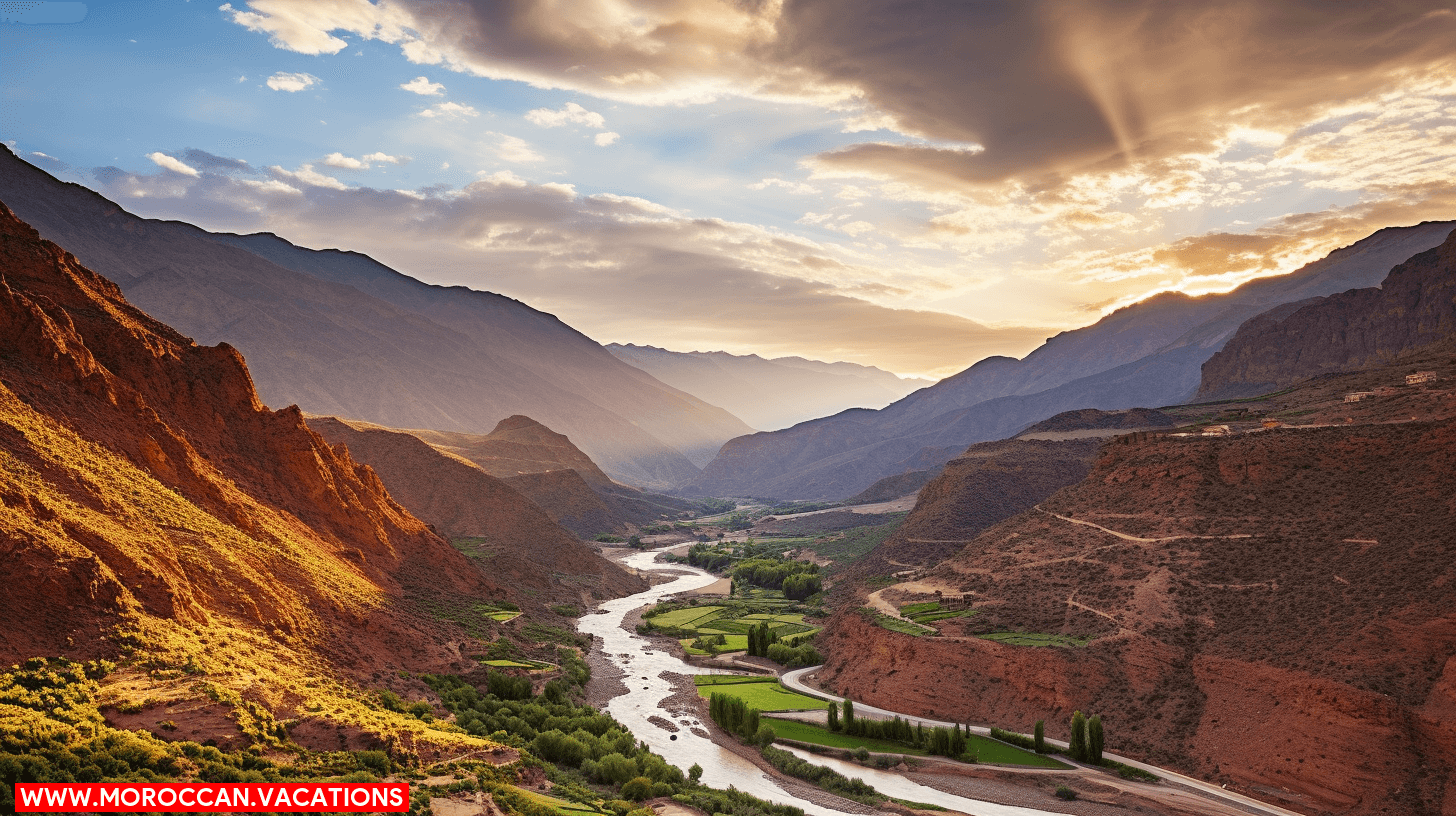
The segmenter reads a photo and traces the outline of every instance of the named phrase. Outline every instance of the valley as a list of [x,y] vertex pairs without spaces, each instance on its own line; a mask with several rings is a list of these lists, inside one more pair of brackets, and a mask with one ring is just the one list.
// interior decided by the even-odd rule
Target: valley
[[[5,154],[0,196],[17,195],[46,233],[0,207],[0,545],[8,591],[0,602],[0,770],[7,809],[22,780],[409,781],[412,813],[650,816],[918,813],[1221,816],[1445,816],[1456,803],[1456,387],[1456,236],[1445,222],[1383,231],[1290,275],[1203,298],[1160,295],[1053,339],[1022,361],[989,359],[924,389],[880,371],[790,358],[712,359],[717,372],[758,370],[770,391],[800,378],[829,400],[885,399],[761,434],[711,402],[623,362],[630,355],[685,369],[706,364],[638,346],[605,347],[514,300],[420,283],[355,253],[307,250],[272,236],[226,236],[135,217]],[[309,346],[269,323],[283,308],[327,312],[338,335]],[[143,302],[217,345],[204,345],[131,302]],[[341,364],[339,348],[397,351]],[[409,362],[432,346],[450,350],[423,371]],[[512,368],[535,356],[551,362],[527,377]],[[73,238],[85,259],[45,235]]]

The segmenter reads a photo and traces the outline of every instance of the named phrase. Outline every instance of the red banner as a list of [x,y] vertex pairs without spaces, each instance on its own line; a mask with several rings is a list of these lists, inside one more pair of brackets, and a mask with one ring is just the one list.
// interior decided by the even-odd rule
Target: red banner
[[405,783],[16,783],[15,788],[16,812],[77,812],[110,813],[145,811],[208,813],[273,812],[407,812],[409,805],[409,786]]

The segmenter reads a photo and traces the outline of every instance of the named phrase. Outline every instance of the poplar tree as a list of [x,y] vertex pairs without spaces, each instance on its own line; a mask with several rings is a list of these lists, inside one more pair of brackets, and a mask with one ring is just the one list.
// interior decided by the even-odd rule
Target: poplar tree
[[1041,719],[1035,722],[1033,740],[1034,738],[1034,748],[1037,753],[1046,753],[1046,748],[1044,730],[1044,723]]
[[1103,756],[1104,730],[1100,715],[1093,715],[1087,725],[1088,732],[1087,745],[1088,761],[1098,765],[1102,764]]
[[1069,741],[1068,755],[1075,761],[1087,761],[1087,723],[1083,714],[1078,709],[1073,715],[1071,722],[1071,733]]
[[838,732],[841,728],[839,714],[839,706],[833,702],[827,704],[828,722],[828,726],[829,730]]

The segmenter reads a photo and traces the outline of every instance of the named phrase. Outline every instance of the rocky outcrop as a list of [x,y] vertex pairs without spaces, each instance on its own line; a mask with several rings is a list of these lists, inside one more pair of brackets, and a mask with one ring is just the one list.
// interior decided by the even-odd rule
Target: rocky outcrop
[[1271,392],[1309,377],[1362,368],[1391,360],[1400,354],[1456,336],[1456,231],[1440,246],[1420,254],[1395,267],[1378,287],[1357,289],[1307,302],[1294,309],[1287,308],[1262,314],[1244,323],[1226,347],[1203,364],[1198,400],[1230,399]]
[[[1456,717],[1452,661],[1456,656],[1456,453],[1456,420],[1440,421],[1273,430],[1215,439],[1139,433],[1106,442],[1090,475],[1026,512],[992,527],[898,592],[965,595],[978,614],[944,626],[942,637],[917,638],[883,629],[852,609],[837,614],[822,639],[830,687],[872,704],[1025,730],[1042,718],[1053,736],[1064,737],[1072,710],[1101,713],[1109,727],[1108,750],[1162,764],[1307,813],[1430,815],[1449,813],[1456,784]],[[1085,646],[1033,647],[987,642],[976,635],[1015,630],[1091,640]],[[975,503],[981,496],[967,490],[945,501]]]

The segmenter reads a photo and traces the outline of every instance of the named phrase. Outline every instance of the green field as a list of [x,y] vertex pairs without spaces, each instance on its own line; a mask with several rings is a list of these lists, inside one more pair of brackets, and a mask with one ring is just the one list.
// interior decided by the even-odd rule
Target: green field
[[695,675],[694,680],[696,686],[704,686],[730,685],[744,683],[755,683],[774,682],[774,678],[760,675]]
[[889,616],[867,607],[861,610],[865,614],[872,617],[872,621],[883,628],[894,631],[914,636],[933,636],[939,634],[937,630],[908,621]]
[[725,642],[723,646],[717,647],[717,651],[713,652],[695,648],[691,645],[697,638],[684,638],[679,641],[687,653],[693,655],[705,655],[747,650],[747,634],[736,635],[732,634],[724,634]]
[[751,708],[756,708],[764,712],[820,709],[828,704],[824,701],[784,689],[774,678],[766,678],[760,682],[716,683],[698,684],[699,695],[707,699],[714,691],[742,699]]
[[539,661],[521,660],[501,659],[489,659],[480,661],[485,665],[500,668],[524,668],[532,670],[539,670],[552,669],[556,668],[555,664],[547,663]]
[[[830,731],[822,726],[768,717],[767,722],[774,730],[778,738],[831,747],[851,749],[861,746],[872,752],[920,756],[927,755],[925,751],[889,741],[862,738]],[[1041,755],[977,735],[967,735],[968,754],[974,754],[980,763],[984,763],[1065,769],[1069,766],[1045,755]]]
[[512,786],[518,792],[537,803],[567,814],[594,814],[594,816],[600,816],[601,811],[582,804],[561,799],[517,786]]
[[961,610],[953,611],[943,609],[938,601],[930,601],[903,605],[899,607],[899,612],[903,617],[920,624],[927,624],[935,621],[959,617],[968,617],[977,614],[977,610]]
[[979,635],[980,638],[1011,645],[1038,647],[1081,647],[1088,644],[1093,638],[1080,638],[1056,634],[1004,632]]
[[712,619],[726,608],[721,606],[702,606],[698,607],[690,607],[663,613],[649,618],[654,625],[665,627],[676,627],[693,628],[692,624],[696,621],[701,621],[705,622]]
[[[752,627],[769,621],[773,632],[782,638],[811,634],[818,631],[818,627],[805,623],[803,614],[795,612],[756,612],[741,616],[742,604],[686,607],[665,612],[644,619],[659,629],[678,630],[679,640],[688,654],[701,655],[747,650],[747,632]],[[724,635],[727,642],[712,652],[691,646],[697,635]],[[767,605],[771,607],[792,602],[780,599]],[[753,602],[752,608],[763,608],[766,604],[761,600]],[[694,633],[695,637],[681,638],[684,632]]]
[[522,614],[521,612],[501,611],[496,612],[486,613],[487,617],[498,622],[506,622],[514,619]]

